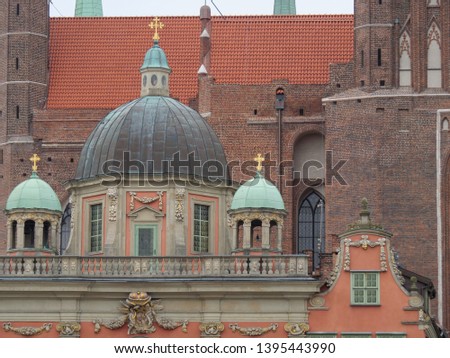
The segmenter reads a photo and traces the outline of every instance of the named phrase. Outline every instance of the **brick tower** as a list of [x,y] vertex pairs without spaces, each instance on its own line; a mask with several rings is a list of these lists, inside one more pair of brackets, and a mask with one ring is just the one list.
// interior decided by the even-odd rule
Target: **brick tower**
[[[48,2],[44,0],[0,0],[0,209],[4,209],[6,199],[11,189],[19,182],[29,176],[28,159],[33,150],[32,128],[33,110],[44,106],[47,94],[48,62],[48,39],[49,31]],[[4,216],[1,216],[0,225],[0,252],[4,251],[6,243]]]
[[[369,195],[375,219],[384,222],[387,229],[393,233],[401,264],[404,268],[413,267],[415,271],[432,279],[436,287],[437,299],[433,312],[440,322],[447,326],[450,319],[448,292],[449,269],[448,260],[450,229],[448,195],[450,184],[448,173],[450,145],[448,126],[450,99],[448,92],[448,18],[450,11],[448,0],[405,1],[401,0],[356,0],[355,5],[354,72],[354,87],[324,99],[327,125],[326,146],[336,158],[348,160],[343,172],[347,186],[332,185],[327,187],[326,194],[333,207],[327,213],[327,234],[337,234],[337,223],[348,218],[349,203],[356,203],[359,197]],[[351,142],[351,149],[346,148]]]
[[395,68],[394,41],[393,41],[396,24],[399,20],[393,15],[394,3],[392,0],[361,0],[355,2],[355,86],[368,87],[381,87],[394,85],[395,81],[394,68]]

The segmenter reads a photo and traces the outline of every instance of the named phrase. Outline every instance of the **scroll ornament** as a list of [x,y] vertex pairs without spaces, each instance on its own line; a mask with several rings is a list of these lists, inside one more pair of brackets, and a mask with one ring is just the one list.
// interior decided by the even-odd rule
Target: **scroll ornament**
[[13,327],[12,323],[8,322],[3,324],[4,329],[7,333],[8,332],[10,331],[23,336],[27,336],[28,337],[37,335],[43,332],[48,332],[52,329],[52,324],[50,323],[46,323],[42,325],[43,326],[37,328],[35,327],[21,327],[17,328]]
[[278,324],[273,323],[269,325],[269,326],[265,328],[259,327],[241,327],[236,323],[234,324],[230,324],[230,329],[234,332],[238,332],[242,335],[247,336],[261,336],[271,331],[275,332],[278,328]]

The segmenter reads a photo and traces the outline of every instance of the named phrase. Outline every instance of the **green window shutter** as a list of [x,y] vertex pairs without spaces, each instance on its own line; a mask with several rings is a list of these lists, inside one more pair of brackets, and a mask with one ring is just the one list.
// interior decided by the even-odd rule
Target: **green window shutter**
[[380,305],[379,272],[351,272],[351,305]]
[[199,253],[209,253],[209,234],[210,230],[209,211],[210,207],[206,205],[195,204],[194,207],[194,244],[193,251]]
[[135,255],[140,256],[157,256],[158,240],[157,229],[157,225],[137,225],[135,228]]
[[92,252],[99,252],[102,250],[103,232],[103,204],[95,204],[90,206],[89,215],[89,228],[90,250]]

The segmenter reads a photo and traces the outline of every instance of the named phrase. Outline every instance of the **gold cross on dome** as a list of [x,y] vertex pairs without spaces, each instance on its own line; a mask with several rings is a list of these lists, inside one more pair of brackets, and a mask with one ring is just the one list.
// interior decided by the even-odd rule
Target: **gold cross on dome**
[[263,167],[262,164],[265,160],[260,153],[259,153],[256,158],[253,159],[258,163],[258,164],[256,168],[259,172],[261,171]]
[[37,172],[37,163],[41,160],[38,156],[37,154],[33,154],[33,155],[30,159],[31,162],[33,162],[33,164],[32,168],[33,172]]
[[162,23],[158,17],[155,17],[153,21],[149,24],[149,26],[151,29],[155,29],[155,33],[153,37],[153,40],[157,41],[161,38],[160,37],[158,33],[158,29],[162,29],[164,28],[164,24]]

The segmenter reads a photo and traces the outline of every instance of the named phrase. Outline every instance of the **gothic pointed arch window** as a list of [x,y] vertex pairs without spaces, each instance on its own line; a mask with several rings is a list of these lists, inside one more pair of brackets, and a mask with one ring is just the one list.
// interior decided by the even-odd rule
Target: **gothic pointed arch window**
[[427,79],[428,88],[442,88],[442,74],[441,33],[439,28],[435,22],[433,22],[430,27],[428,33],[428,45],[427,68]]
[[312,252],[313,268],[317,268],[320,263],[320,253],[324,252],[325,218],[325,203],[323,197],[316,191],[311,191],[308,195],[301,200],[298,213],[298,233],[297,248],[299,253],[303,253]]
[[411,54],[411,41],[409,33],[406,31],[404,31],[400,38],[400,50],[399,73],[400,81],[399,85],[402,87],[407,87],[411,86],[412,82],[412,77]]

